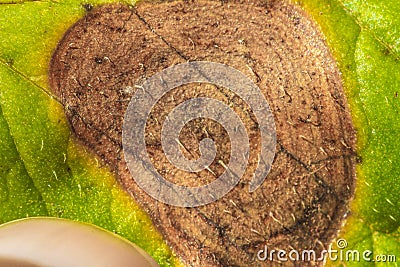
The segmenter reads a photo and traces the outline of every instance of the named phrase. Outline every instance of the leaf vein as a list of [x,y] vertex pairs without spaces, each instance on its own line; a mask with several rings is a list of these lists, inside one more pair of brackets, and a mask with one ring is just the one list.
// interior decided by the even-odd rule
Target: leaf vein
[[[46,206],[46,202],[44,200],[42,193],[36,185],[34,180],[29,173],[26,165],[24,161],[21,156],[21,154],[16,143],[15,138],[13,134],[11,129],[10,124],[6,116],[3,115],[7,126],[7,129],[11,138],[16,151],[17,151],[18,157],[21,162],[25,172],[31,181],[34,188],[38,194],[38,197],[40,201],[44,201],[44,207],[47,214],[48,212],[48,210]],[[1,114],[5,114],[3,112],[2,102],[0,100],[0,110]]]
[[344,4],[343,0],[336,0],[342,7],[345,12],[349,15],[360,28],[362,30],[366,31],[372,35],[380,44],[384,46],[395,59],[400,61],[400,56],[391,45],[375,34],[375,33],[371,28],[364,24],[361,20],[356,17],[358,16],[354,16],[352,11]]
[[13,72],[39,89],[49,97],[52,99],[56,100],[59,104],[62,104],[60,99],[51,92],[43,87],[36,83],[20,71],[11,65],[7,63],[7,62],[0,58],[0,64],[1,64],[12,71]]

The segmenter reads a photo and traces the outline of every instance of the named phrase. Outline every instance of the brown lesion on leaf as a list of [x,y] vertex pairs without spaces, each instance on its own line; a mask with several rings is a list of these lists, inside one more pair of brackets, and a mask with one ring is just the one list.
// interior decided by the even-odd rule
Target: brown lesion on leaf
[[[169,244],[188,266],[268,266],[274,265],[296,266],[319,266],[320,262],[288,262],[282,263],[261,262],[256,259],[257,252],[266,245],[271,249],[314,249],[319,252],[326,248],[340,227],[354,191],[355,135],[337,67],[318,29],[299,8],[281,1],[180,1],[153,3],[143,2],[134,7],[114,4],[96,7],[70,29],[60,42],[52,58],[49,76],[52,90],[62,100],[72,129],[80,140],[106,162],[118,176],[122,185],[146,210]],[[237,96],[228,90],[211,85],[194,84],[180,87],[164,96],[154,108],[146,127],[147,150],[157,170],[170,181],[192,186],[210,182],[224,171],[223,166],[229,163],[230,143],[226,132],[218,123],[207,119],[199,119],[185,126],[180,136],[182,151],[189,159],[199,157],[198,141],[206,137],[214,139],[218,145],[217,157],[209,169],[196,173],[186,173],[172,166],[165,157],[161,148],[160,133],[163,120],[175,106],[190,98],[204,96],[215,98],[231,106],[245,124],[251,147],[249,163],[244,176],[233,190],[216,202],[198,208],[183,208],[166,205],[155,200],[140,189],[132,178],[124,162],[121,141],[123,116],[131,97],[145,79],[167,67],[188,61],[203,60],[224,63],[241,71],[256,83],[268,101],[275,118],[278,142],[276,155],[271,171],[259,189],[249,194],[249,182],[256,167],[260,150],[260,135],[255,117],[250,108]]]

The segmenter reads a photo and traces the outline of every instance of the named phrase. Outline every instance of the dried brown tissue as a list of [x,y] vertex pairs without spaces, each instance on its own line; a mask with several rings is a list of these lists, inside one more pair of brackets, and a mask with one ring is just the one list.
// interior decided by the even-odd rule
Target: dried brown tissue
[[[327,247],[337,233],[348,210],[348,203],[354,192],[355,134],[337,66],[318,28],[299,7],[281,1],[265,2],[249,1],[181,1],[154,3],[143,2],[133,7],[120,4],[101,5],[92,9],[69,29],[59,43],[51,60],[49,76],[51,88],[63,104],[72,130],[82,143],[96,153],[115,173],[122,185],[147,212],[168,243],[187,266],[316,266],[322,262],[261,262],[256,259],[256,253],[266,245],[271,249],[314,249],[318,252]],[[261,187],[253,193],[248,193],[248,184],[257,164],[260,138],[256,120],[249,107],[237,96],[228,90],[210,85],[191,84],[174,89],[162,98],[154,108],[146,127],[146,141],[148,153],[157,169],[165,178],[175,183],[194,186],[210,182],[224,171],[221,162],[229,162],[230,143],[228,135],[218,123],[208,119],[198,119],[186,125],[181,134],[180,141],[185,148],[184,153],[190,159],[199,157],[198,141],[206,137],[214,139],[218,150],[217,157],[208,170],[195,173],[185,173],[168,162],[161,149],[160,132],[162,123],[168,113],[180,103],[194,97],[205,96],[214,98],[231,105],[246,126],[250,139],[250,160],[245,174],[235,188],[217,202],[196,208],[173,207],[157,201],[138,188],[127,169],[123,156],[121,141],[123,116],[132,95],[143,80],[172,65],[195,60],[212,61],[226,64],[241,71],[255,82],[267,99],[275,118],[278,144],[272,169]]]

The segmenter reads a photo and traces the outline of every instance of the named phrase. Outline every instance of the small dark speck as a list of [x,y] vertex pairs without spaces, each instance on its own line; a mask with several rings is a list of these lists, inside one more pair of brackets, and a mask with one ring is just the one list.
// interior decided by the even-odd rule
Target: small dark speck
[[85,12],[89,12],[93,9],[93,5],[89,3],[84,3],[86,4],[82,4],[83,8],[87,11]]
[[294,17],[294,25],[296,26],[300,24],[301,19],[298,17]]
[[391,53],[389,49],[385,48],[382,52],[385,56],[390,55],[390,53]]
[[95,57],[94,59],[97,64],[102,64],[103,63],[103,59],[99,57]]
[[14,64],[14,59],[10,58],[6,59],[6,64],[9,66],[13,66]]
[[394,98],[398,98],[398,92],[395,92],[394,96],[396,97]]

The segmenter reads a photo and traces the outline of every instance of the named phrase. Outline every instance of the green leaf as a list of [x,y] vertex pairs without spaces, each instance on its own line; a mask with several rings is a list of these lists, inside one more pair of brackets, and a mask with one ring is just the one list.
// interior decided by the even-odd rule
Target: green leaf
[[[0,0],[0,204],[0,223],[23,217],[46,215],[61,217],[93,223],[126,237],[146,250],[163,266],[178,264],[147,216],[119,187],[114,177],[74,140],[67,125],[61,105],[48,94],[47,73],[48,63],[53,49],[68,27],[85,13],[80,1],[70,0],[61,2],[51,1],[26,1]],[[345,238],[349,245],[346,249],[371,250],[375,254],[392,254],[400,258],[400,152],[399,130],[400,50],[400,3],[396,0],[318,0],[302,0],[301,4],[320,26],[342,72],[346,90],[354,121],[358,131],[358,154],[363,163],[358,164],[356,196],[351,206],[351,214],[338,238]],[[390,263],[362,262],[342,262],[347,266],[390,266]],[[327,263],[336,266],[338,262]],[[101,3],[95,0],[92,4]]]
[[366,192],[363,200],[357,199],[355,204],[359,207],[359,211],[376,230],[392,232],[400,226],[400,196],[399,192],[400,180],[399,150],[400,146],[400,132],[399,101],[396,93],[400,88],[400,62],[367,32],[363,31],[359,37],[355,57],[357,65],[357,74],[360,85],[360,91],[359,96],[363,104],[368,123],[365,127],[368,135],[368,143],[359,151],[363,160],[362,171],[365,178],[364,184],[360,184],[359,190]]
[[34,216],[49,216],[66,218],[95,224],[127,238],[144,249],[159,262],[160,266],[175,266],[180,264],[153,225],[150,219],[131,198],[120,187],[115,178],[106,167],[100,165],[92,155],[83,149],[71,135],[62,106],[48,93],[47,76],[48,63],[52,52],[65,30],[85,12],[79,0],[59,3],[50,1],[20,2],[16,4],[1,1],[0,6],[0,202],[0,224],[15,219]]
[[[312,16],[318,23],[325,34],[328,42],[342,72],[353,117],[358,133],[358,155],[361,161],[357,169],[357,181],[355,197],[351,205],[351,213],[347,222],[338,238],[346,238],[348,246],[344,251],[355,249],[360,251],[371,250],[373,254],[372,258],[377,255],[393,255],[400,259],[400,152],[400,118],[399,114],[400,66],[399,56],[400,48],[400,19],[398,15],[400,11],[400,2],[392,0],[387,1],[373,0],[354,0],[350,1],[330,0],[315,1],[305,0],[300,3]],[[398,266],[397,263],[364,261],[354,262],[344,259],[341,266]],[[330,261],[328,265],[337,266],[338,261]]]

